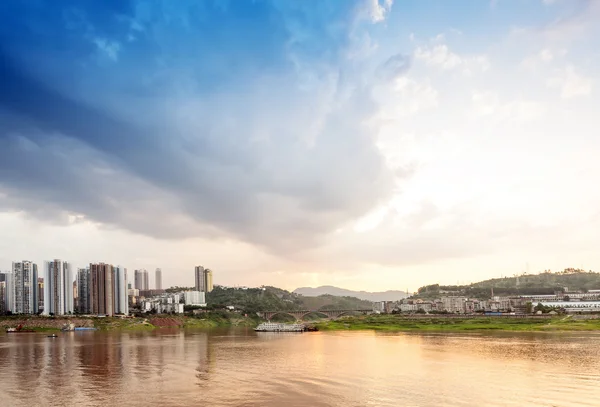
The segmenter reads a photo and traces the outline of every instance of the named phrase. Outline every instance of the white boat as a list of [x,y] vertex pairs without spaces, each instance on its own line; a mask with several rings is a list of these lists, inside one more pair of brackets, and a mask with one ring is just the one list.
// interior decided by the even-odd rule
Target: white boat
[[262,323],[255,328],[254,330],[258,332],[303,332],[305,329],[305,324],[291,324],[277,323],[265,322],[267,323]]

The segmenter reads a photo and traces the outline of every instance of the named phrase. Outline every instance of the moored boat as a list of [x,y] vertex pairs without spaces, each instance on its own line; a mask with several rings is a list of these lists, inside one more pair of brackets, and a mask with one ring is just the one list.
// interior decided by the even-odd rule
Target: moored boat
[[277,323],[265,322],[267,323],[262,323],[257,326],[254,330],[257,332],[302,332],[306,329],[304,324],[291,324]]

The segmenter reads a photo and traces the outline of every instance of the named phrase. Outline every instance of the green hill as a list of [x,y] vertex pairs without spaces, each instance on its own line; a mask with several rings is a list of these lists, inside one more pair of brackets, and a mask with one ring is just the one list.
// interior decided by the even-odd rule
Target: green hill
[[517,276],[491,279],[467,285],[450,285],[446,286],[437,284],[428,285],[419,288],[417,294],[413,297],[422,298],[436,298],[442,295],[462,295],[481,299],[489,298],[493,289],[494,295],[553,294],[558,291],[586,291],[592,289],[600,289],[600,273],[571,268],[555,273],[548,270],[538,274],[526,274]]
[[340,297],[329,295],[323,295],[315,297],[307,297],[274,287],[250,288],[234,288],[230,287],[216,286],[212,292],[208,293],[206,299],[208,307],[215,308],[220,308],[231,305],[241,309],[248,313],[270,310],[276,311],[291,310],[347,309],[360,309],[371,308],[372,304],[371,302],[352,297]]

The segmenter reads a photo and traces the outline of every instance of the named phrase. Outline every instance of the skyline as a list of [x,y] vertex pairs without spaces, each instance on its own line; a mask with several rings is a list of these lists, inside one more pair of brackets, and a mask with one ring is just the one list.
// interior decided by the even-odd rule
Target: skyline
[[[126,270],[123,276],[125,279],[125,283],[136,289],[136,278],[140,275],[138,283],[148,287],[139,289],[156,290],[165,289],[157,286],[156,274],[152,285],[150,282],[150,273],[144,269],[131,269],[134,273],[126,271],[130,269],[121,265],[107,262],[93,262],[84,264],[84,267],[74,267],[72,262],[59,259],[45,260],[41,263],[46,274],[48,265],[56,262],[63,263],[77,272],[72,272],[72,283],[77,283],[76,274],[80,271],[90,271],[89,265],[105,264],[111,266],[116,270]],[[442,282],[432,282],[424,283],[414,289],[403,287],[388,287],[380,292],[393,291],[416,292],[417,288],[421,288],[427,285],[433,284],[450,285],[467,285],[488,279],[537,275],[546,272],[559,273],[570,270],[579,270],[583,272],[599,272],[594,270],[589,270],[583,267],[578,268],[568,267],[555,270],[547,269],[533,271],[529,270],[529,264],[526,264],[525,268],[519,272],[486,277],[478,280],[469,281],[461,280]],[[167,284],[167,288],[178,287],[190,287],[198,289],[198,285],[204,284],[208,287],[212,287],[212,270],[203,266],[194,266],[194,285],[188,282],[183,284]],[[206,271],[210,275],[209,280],[203,283],[198,283],[199,273],[198,269],[200,269],[200,274],[204,276]],[[224,284],[214,284],[225,287],[243,287],[258,288],[269,284],[257,286],[247,286],[239,284],[226,285]],[[23,259],[23,260],[14,261],[13,264],[30,263],[37,266],[39,262],[30,260]],[[299,286],[294,288],[278,287],[286,289],[291,292],[298,288],[311,288],[310,286]],[[12,273],[13,266],[5,270],[0,269],[0,273]],[[155,271],[160,271],[161,278],[160,281],[162,286],[162,269],[157,267]],[[38,279],[45,280],[45,274],[39,274]],[[318,287],[314,285],[312,288],[318,288],[331,285],[325,284]],[[337,288],[346,289],[346,287],[335,287]],[[370,290],[358,290],[368,292]],[[370,291],[377,292],[375,289]],[[206,290],[201,288],[200,291]]]
[[444,1],[361,0],[313,4],[288,1],[230,2],[131,1],[92,4],[76,2],[0,3],[0,12],[11,17],[0,29],[0,219],[0,270],[9,270],[12,261],[66,258],[74,267],[103,260],[132,270],[161,268],[164,285],[190,285],[191,270],[199,263],[212,265],[222,285],[296,287],[328,285],[360,290],[411,289],[433,283],[473,282],[496,276],[570,267],[600,270],[600,193],[594,188],[600,169],[594,153],[600,150],[594,106],[600,105],[597,89],[600,61],[600,2],[553,0],[463,2],[461,8]]

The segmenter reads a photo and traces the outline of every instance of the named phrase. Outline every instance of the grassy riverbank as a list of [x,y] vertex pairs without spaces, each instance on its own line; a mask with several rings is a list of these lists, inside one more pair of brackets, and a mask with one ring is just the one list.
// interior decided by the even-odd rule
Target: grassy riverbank
[[413,319],[395,315],[373,315],[367,316],[348,317],[337,320],[319,322],[315,324],[318,329],[323,331],[334,330],[365,330],[388,331],[521,331],[591,331],[600,330],[600,319],[584,320],[577,320],[570,316],[559,316],[547,319],[525,318],[500,318],[490,317],[456,318],[433,317]]
[[131,331],[150,330],[160,328],[209,328],[235,326],[255,326],[258,322],[252,319],[233,313],[213,312],[194,316],[177,316],[149,315],[148,317],[132,318],[108,317],[104,318],[75,316],[69,317],[23,316],[6,316],[0,317],[0,328],[3,332],[6,328],[22,325],[23,329],[32,330],[39,332],[53,332],[60,331],[65,324],[71,323],[77,327],[84,327],[95,328],[101,331],[120,330]]

